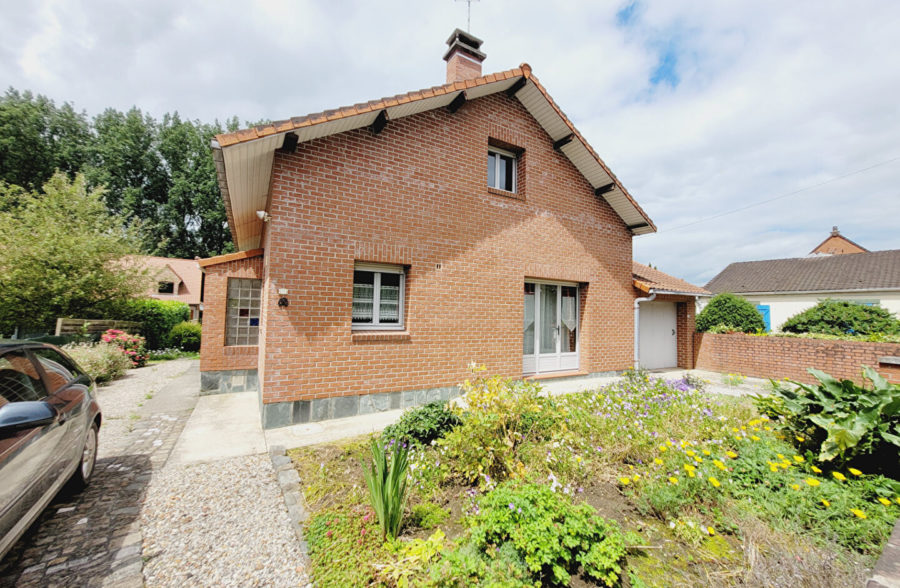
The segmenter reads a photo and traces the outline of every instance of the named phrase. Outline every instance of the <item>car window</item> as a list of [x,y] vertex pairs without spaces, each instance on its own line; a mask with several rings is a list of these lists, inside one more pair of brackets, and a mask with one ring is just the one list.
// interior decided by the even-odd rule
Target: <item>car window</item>
[[23,351],[11,351],[0,356],[0,406],[8,403],[43,400],[47,395],[46,390],[39,376],[35,366],[28,358]]
[[77,378],[82,374],[74,364],[68,359],[55,350],[47,348],[38,348],[31,350],[42,366],[47,376],[50,385],[51,393],[54,393],[62,387]]

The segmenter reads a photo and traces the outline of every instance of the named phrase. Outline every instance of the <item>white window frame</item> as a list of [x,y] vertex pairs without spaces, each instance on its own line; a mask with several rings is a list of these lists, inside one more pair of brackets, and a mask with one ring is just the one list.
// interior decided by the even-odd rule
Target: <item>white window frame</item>
[[[517,193],[518,157],[516,153],[491,146],[488,149],[488,153],[509,157],[512,159],[512,190],[507,190],[497,185],[492,185],[488,183],[489,187],[499,190],[506,191],[513,193]],[[500,174],[500,157],[495,158],[495,162],[494,176],[495,184],[499,184]]]
[[[374,276],[373,309],[373,323],[354,323],[352,317],[352,299],[351,303],[351,327],[353,331],[367,331],[374,330],[381,331],[392,330],[401,331],[405,329],[405,279],[406,269],[402,266],[387,264],[355,262],[353,270],[373,272]],[[400,289],[399,296],[398,323],[380,324],[380,314],[381,275],[385,273],[396,274],[400,276],[399,284]]]

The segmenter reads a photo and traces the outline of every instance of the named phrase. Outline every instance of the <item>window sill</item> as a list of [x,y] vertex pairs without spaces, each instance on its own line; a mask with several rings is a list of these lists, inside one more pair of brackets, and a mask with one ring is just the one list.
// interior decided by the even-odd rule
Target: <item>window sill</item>
[[517,192],[511,192],[504,190],[488,186],[487,189],[490,194],[511,198],[524,201],[526,197],[522,194]]
[[224,345],[224,354],[229,355],[235,355],[257,353],[258,351],[258,345]]
[[412,340],[409,331],[389,331],[383,330],[381,331],[356,331],[352,332],[352,343],[377,342],[404,342]]
[[574,370],[572,371],[544,372],[544,373],[526,376],[522,379],[529,381],[538,381],[571,377],[587,376],[589,372],[581,370]]

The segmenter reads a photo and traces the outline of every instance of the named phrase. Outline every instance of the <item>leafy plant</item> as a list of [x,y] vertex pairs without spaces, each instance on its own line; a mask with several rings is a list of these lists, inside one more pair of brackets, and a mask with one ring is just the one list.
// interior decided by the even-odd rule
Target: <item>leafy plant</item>
[[446,401],[435,401],[404,412],[399,421],[386,427],[382,433],[382,439],[395,439],[399,441],[408,443],[415,442],[426,444],[441,437],[450,430],[461,423],[459,417],[450,410]]
[[746,381],[746,377],[739,373],[728,373],[722,377],[723,383],[729,386],[736,387],[741,385]]
[[450,516],[450,512],[436,504],[429,502],[414,505],[411,510],[411,523],[422,529],[430,529],[438,526],[445,522]]
[[393,440],[383,447],[376,438],[371,440],[371,462],[364,466],[364,476],[368,487],[371,504],[375,511],[384,537],[394,539],[399,534],[407,493],[408,446]]
[[869,306],[853,302],[828,299],[788,319],[782,326],[782,331],[797,333],[817,333],[835,335],[873,335],[877,334],[900,335],[900,321],[888,310],[878,306]]
[[200,350],[201,340],[201,324],[188,321],[183,321],[173,326],[169,332],[169,341],[171,345],[177,347],[183,351],[196,352]]
[[142,367],[146,365],[147,357],[145,346],[145,338],[139,335],[132,335],[126,332],[115,329],[109,329],[101,335],[101,341],[105,343],[110,343],[118,347],[121,351],[131,362],[133,367]]
[[375,578],[377,573],[372,563],[385,560],[390,555],[378,530],[374,513],[367,507],[344,511],[326,510],[313,516],[305,530],[316,585],[333,587],[356,586],[368,586]]
[[720,328],[722,326],[746,333],[751,333],[765,329],[765,324],[761,315],[751,303],[742,297],[729,293],[722,293],[713,297],[696,318],[696,329],[700,332],[706,332],[716,327]]
[[190,320],[190,307],[185,303],[173,300],[138,299],[125,302],[117,311],[115,318],[122,320],[136,321],[142,323],[141,333],[146,337],[146,344],[149,349],[158,349],[165,348],[168,344],[168,336],[172,328],[179,323]]
[[[411,584],[411,579],[422,574],[426,570],[429,563],[438,558],[440,552],[444,547],[445,534],[439,528],[427,539],[414,539],[408,542],[400,543],[395,546],[395,560],[386,564],[378,566],[380,577],[390,585],[395,585],[399,588],[407,588]],[[417,581],[416,585],[422,583]]]
[[120,377],[133,367],[131,359],[121,351],[119,347],[111,343],[102,342],[100,343],[74,343],[66,345],[63,348],[76,362],[84,370],[98,383],[102,383],[114,380]]
[[569,583],[571,574],[581,565],[586,575],[608,586],[618,583],[626,550],[624,539],[616,523],[608,521],[599,516],[594,508],[586,504],[573,505],[566,497],[553,491],[547,486],[535,484],[516,485],[512,482],[506,482],[484,496],[479,503],[481,513],[474,518],[471,530],[471,541],[481,549],[511,543],[531,571],[545,584],[565,585]]
[[781,386],[776,391],[781,403],[756,400],[760,410],[770,410],[773,416],[782,418],[788,427],[811,449],[818,452],[818,460],[828,462],[836,460],[843,462],[879,453],[884,459],[877,460],[887,465],[889,474],[897,477],[900,460],[900,387],[889,383],[871,368],[866,367],[863,373],[864,379],[871,383],[871,388],[862,387],[849,380],[838,380],[818,370],[808,370],[819,382],[818,387],[795,382],[797,389]]

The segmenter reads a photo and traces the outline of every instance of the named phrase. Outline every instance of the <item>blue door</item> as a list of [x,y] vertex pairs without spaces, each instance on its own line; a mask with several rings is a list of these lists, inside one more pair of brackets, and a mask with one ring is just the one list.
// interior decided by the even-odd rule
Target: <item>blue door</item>
[[766,332],[771,332],[770,315],[770,305],[757,305],[756,308],[763,318]]

